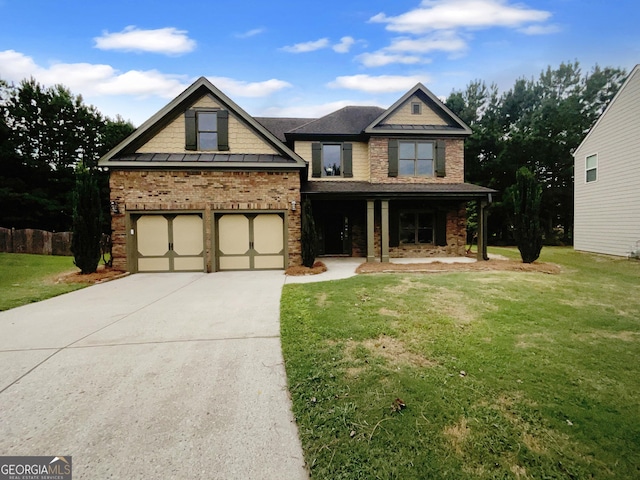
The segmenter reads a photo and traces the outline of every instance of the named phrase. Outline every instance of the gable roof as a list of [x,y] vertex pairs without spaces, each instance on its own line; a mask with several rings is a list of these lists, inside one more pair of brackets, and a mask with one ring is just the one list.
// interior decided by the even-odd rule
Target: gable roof
[[373,106],[346,106],[346,107],[300,126],[287,132],[287,134],[298,135],[358,135],[362,134],[367,126],[376,118],[382,114],[385,110],[379,107]]
[[574,158],[579,155],[579,152],[586,143],[596,129],[598,129],[600,124],[605,121],[613,107],[616,103],[618,99],[623,93],[629,84],[637,79],[640,82],[640,64],[638,64],[632,70],[619,90],[595,123],[589,130],[585,137],[573,153]]
[[[306,162],[272,133],[217,88],[205,77],[201,77],[168,104],[140,126],[129,136],[100,159],[98,165],[102,167],[119,166],[151,166],[155,167],[170,166],[196,166],[201,168],[208,166],[221,166],[229,168],[265,167],[265,163],[271,166],[281,165],[287,168],[301,168],[306,166]],[[273,155],[274,161],[266,162],[257,160],[257,156],[247,156],[248,159],[256,158],[255,162],[247,160],[237,162],[228,160],[229,155],[220,155],[216,154],[208,156],[206,161],[189,160],[171,161],[169,156],[163,161],[151,161],[142,156],[143,160],[132,160],[132,156],[136,154],[136,150],[150,140],[179,115],[183,113],[195,102],[207,94],[212,95],[223,107],[231,112],[257,135],[277,151],[280,155]],[[193,154],[184,158],[193,159]],[[276,161],[282,158],[282,162]]]
[[[368,134],[390,134],[394,135],[403,134],[427,133],[468,136],[473,132],[467,125],[430,91],[423,84],[418,83],[402,97],[369,124],[364,130]],[[411,98],[415,96],[418,97],[437,113],[446,121],[446,125],[396,125],[386,122],[390,117]]]

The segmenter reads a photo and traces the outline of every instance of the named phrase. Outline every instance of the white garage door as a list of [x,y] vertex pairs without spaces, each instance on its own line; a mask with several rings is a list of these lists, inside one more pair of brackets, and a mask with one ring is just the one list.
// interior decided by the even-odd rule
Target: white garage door
[[284,214],[268,213],[260,214],[221,214],[216,217],[217,245],[217,257],[220,270],[277,269],[285,268],[284,241]]
[[133,217],[136,250],[137,272],[182,271],[204,271],[204,263],[203,219],[201,214],[150,214]]

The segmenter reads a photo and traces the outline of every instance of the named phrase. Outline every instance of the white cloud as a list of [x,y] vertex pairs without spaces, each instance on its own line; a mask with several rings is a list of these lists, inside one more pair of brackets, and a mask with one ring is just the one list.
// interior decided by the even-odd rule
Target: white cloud
[[37,65],[32,58],[14,50],[0,51],[0,69],[3,73],[3,78],[10,81],[17,82],[32,76],[40,83],[48,86],[56,84],[62,84],[69,88],[73,93],[85,96],[115,95],[158,96],[166,98],[173,98],[188,86],[189,80],[186,76],[165,74],[154,70],[141,71],[135,70],[120,72],[109,65],[82,63],[56,63],[46,67]]
[[545,35],[559,32],[561,30],[559,26],[555,25],[531,25],[524,28],[518,30],[518,31],[527,35]]
[[272,79],[260,82],[251,82],[241,81],[225,77],[207,77],[214,85],[232,98],[236,96],[241,97],[265,97],[285,88],[293,87],[289,82],[276,79]]
[[249,38],[263,33],[266,32],[266,28],[255,28],[257,29],[252,29],[245,32],[234,35],[238,38]]
[[498,27],[517,28],[529,23],[543,22],[551,18],[551,12],[529,8],[521,4],[509,4],[509,0],[423,0],[418,8],[397,16],[390,17],[381,12],[370,19],[371,23],[387,23],[386,30],[416,34],[421,34],[436,30],[447,30],[460,28],[479,29]]
[[330,43],[328,38],[322,38],[318,40],[300,43],[289,46],[282,47],[282,51],[283,50],[290,53],[304,53],[319,50],[328,47]]
[[172,27],[150,30],[145,30],[139,29],[134,26],[128,26],[121,32],[112,33],[104,32],[102,36],[93,38],[96,43],[95,47],[104,50],[121,50],[126,51],[159,53],[169,55],[177,55],[187,53],[193,51],[196,47],[196,42],[188,37],[187,31],[177,29]]
[[[127,95],[140,98],[157,97],[172,99],[189,86],[193,79],[183,75],[166,74],[155,70],[132,70],[121,72],[108,65],[81,63],[57,63],[47,67],[38,66],[32,58],[14,50],[0,51],[0,71],[4,80],[16,83],[32,76],[40,83],[49,86],[60,83],[69,88],[73,93],[85,96],[112,96]],[[224,77],[208,77],[215,85],[230,96],[251,97],[263,97],[292,86],[287,82],[276,79],[272,79],[260,82],[246,82]]]
[[428,63],[428,61],[424,60],[417,56],[411,55],[389,54],[381,50],[373,53],[365,53],[357,56],[356,59],[360,61],[365,67],[379,67],[394,64],[407,64]]
[[333,81],[326,85],[331,88],[338,88],[354,90],[370,93],[385,93],[405,91],[411,89],[415,84],[429,80],[424,76],[401,76],[389,75],[373,76],[362,74],[350,76],[342,76],[338,77]]
[[426,53],[435,51],[458,52],[466,50],[468,44],[458,35],[452,31],[447,31],[443,32],[439,32],[433,35],[414,39],[412,38],[400,37],[393,39],[391,45],[383,49],[392,52]]
[[355,43],[355,39],[349,36],[346,36],[341,38],[340,43],[337,44],[332,47],[335,52],[340,53],[348,53],[351,47]]

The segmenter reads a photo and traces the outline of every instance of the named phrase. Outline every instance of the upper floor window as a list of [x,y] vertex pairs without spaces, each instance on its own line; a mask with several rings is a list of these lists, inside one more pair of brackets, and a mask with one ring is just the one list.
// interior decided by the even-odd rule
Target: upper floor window
[[341,176],[343,171],[342,164],[342,149],[340,144],[322,144],[322,176]]
[[203,111],[201,112],[197,112],[196,119],[197,117],[197,140],[198,150],[218,150],[218,136],[217,129],[218,131],[217,112],[209,112]]
[[389,177],[407,176],[428,177],[446,177],[446,141],[442,139],[430,141],[415,139],[416,140],[395,139],[391,138],[388,143],[388,173]]
[[228,110],[208,110],[190,109],[185,112],[185,150],[216,151],[225,151],[229,150],[228,136]]
[[412,104],[411,102],[411,113],[414,115],[420,115],[422,112],[422,107],[421,103],[417,102],[413,102]]
[[434,170],[434,145],[430,142],[405,142],[399,142],[399,176],[433,176]]
[[352,160],[352,143],[312,143],[312,177],[344,177],[346,178],[353,177]]
[[597,154],[586,157],[586,183],[597,181],[597,176],[598,158]]

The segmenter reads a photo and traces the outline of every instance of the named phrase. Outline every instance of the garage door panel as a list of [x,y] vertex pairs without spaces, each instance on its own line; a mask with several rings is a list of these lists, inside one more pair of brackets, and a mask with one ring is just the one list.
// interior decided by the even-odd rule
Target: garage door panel
[[219,260],[220,270],[246,270],[250,269],[250,256],[239,256],[235,257],[231,256],[221,256]]
[[219,237],[219,250],[224,255],[229,255],[246,254],[249,250],[250,235],[249,228],[249,220],[245,215],[230,214],[221,216],[218,223]]
[[173,220],[173,249],[177,255],[201,255],[203,251],[203,219],[198,215],[178,215]]
[[151,213],[142,215],[135,221],[137,252],[137,270],[143,272],[180,271],[204,271],[204,225],[202,214],[155,214]]
[[254,220],[254,248],[258,254],[266,254],[281,253],[284,247],[283,232],[283,226],[284,222],[282,216],[275,214],[260,214]]
[[137,222],[137,229],[138,251],[140,255],[147,256],[160,256],[166,254],[168,250],[169,241],[168,220],[164,217],[160,215],[147,215],[139,218]]
[[174,270],[183,271],[202,271],[204,267],[203,261],[203,257],[175,257],[174,260]]
[[284,268],[284,255],[263,255],[254,257],[254,267],[257,269],[280,269]]
[[138,270],[142,272],[149,272],[168,271],[170,267],[170,263],[169,258],[138,258]]

